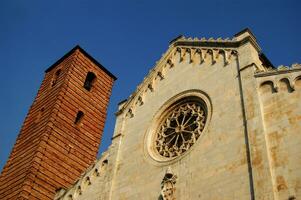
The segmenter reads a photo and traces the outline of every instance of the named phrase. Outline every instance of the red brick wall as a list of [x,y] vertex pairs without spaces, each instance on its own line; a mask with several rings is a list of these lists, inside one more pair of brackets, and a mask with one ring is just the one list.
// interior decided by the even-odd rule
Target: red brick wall
[[[96,158],[98,149],[101,139],[106,116],[106,111],[115,77],[101,67],[78,46],[72,50],[55,66],[46,72],[45,77],[25,120],[10,156],[0,176],[0,199],[53,199],[56,189],[63,187],[68,187]],[[88,72],[93,72],[97,77],[90,92],[83,87],[86,76]],[[84,117],[80,124],[73,124],[79,110],[84,112]],[[52,88],[51,83],[58,69],[62,69],[56,83]]]

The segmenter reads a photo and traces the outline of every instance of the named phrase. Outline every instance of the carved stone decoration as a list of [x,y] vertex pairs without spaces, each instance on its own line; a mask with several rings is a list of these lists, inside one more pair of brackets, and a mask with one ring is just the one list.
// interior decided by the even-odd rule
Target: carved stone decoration
[[190,63],[194,63],[195,62],[195,58],[196,50],[195,48],[192,48],[190,54]]
[[201,63],[205,62],[207,57],[208,57],[207,52],[209,50],[205,49],[201,49]]
[[164,177],[161,183],[161,192],[159,200],[176,200],[175,195],[175,187],[177,176],[173,174],[170,167],[169,167],[166,172]]
[[186,48],[185,53],[185,55],[188,54],[188,62],[191,63],[192,63],[192,58],[191,49],[190,48]]
[[160,125],[158,129],[157,134],[155,141],[155,147],[158,153],[162,156],[168,158],[173,158],[179,156],[185,152],[194,144],[201,134],[205,126],[206,118],[206,111],[203,105],[196,101],[187,101],[177,106],[171,111],[167,115],[163,120]]
[[164,78],[164,77],[163,73],[159,71],[158,73],[157,71],[157,75],[160,79],[161,80],[165,79]]
[[179,53],[180,60],[178,61],[181,62],[184,60],[184,55],[183,54],[185,53],[183,53],[181,48],[179,46],[176,50],[177,53]]
[[230,62],[231,55],[231,51],[230,50],[226,50],[224,51],[225,55],[225,65],[228,65]]
[[214,52],[212,49],[208,49],[205,56],[207,57],[208,55],[211,60],[211,64],[213,64],[217,61],[215,61]]
[[190,48],[179,48],[181,49],[180,56],[180,62],[182,62],[186,60],[187,54],[189,56],[188,60],[189,58],[190,60]]
[[218,59],[220,54],[219,49],[213,49],[212,52],[212,62],[213,64],[217,62]]
[[87,185],[91,185],[91,182],[90,177],[86,177],[85,180],[84,184],[87,186]]
[[137,100],[137,103],[136,104],[140,105],[140,106],[144,104],[143,97],[141,96],[139,96]]
[[202,64],[205,60],[205,50],[199,49],[199,48],[195,51],[199,54],[200,58],[200,63],[198,64]]
[[149,83],[151,84],[147,84],[149,85],[147,86],[150,91],[153,92],[154,91],[153,84]]
[[82,191],[81,186],[78,186],[76,191],[78,195],[82,195]]
[[173,61],[170,59],[168,59],[167,61],[167,65],[168,63],[171,69],[174,65]]
[[130,118],[134,117],[133,110],[130,108],[126,114],[126,116]]

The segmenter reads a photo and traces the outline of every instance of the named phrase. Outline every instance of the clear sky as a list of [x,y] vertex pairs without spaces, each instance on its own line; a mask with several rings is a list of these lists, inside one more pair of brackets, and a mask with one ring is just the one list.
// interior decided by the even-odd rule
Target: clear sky
[[97,60],[118,77],[112,93],[103,140],[100,151],[102,151],[108,147],[113,132],[115,121],[114,113],[118,102],[128,97],[168,47],[168,42],[180,34],[193,37],[230,37],[247,26],[252,30],[264,52],[274,65],[289,65],[296,62],[301,63],[301,18],[300,14],[301,6],[300,0],[267,1],[263,0],[258,1],[252,0],[247,1],[239,0],[206,0],[176,0],[170,1],[162,0],[100,1],[77,0],[63,1],[53,0],[49,1],[31,0],[1,0],[0,5],[0,87],[1,91],[0,106],[0,171],[8,157],[24,119],[41,83],[44,74],[44,70],[72,48],[78,44]]

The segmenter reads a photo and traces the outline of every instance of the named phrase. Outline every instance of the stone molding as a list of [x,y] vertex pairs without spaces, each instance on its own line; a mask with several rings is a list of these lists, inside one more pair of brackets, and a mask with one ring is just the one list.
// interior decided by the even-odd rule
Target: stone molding
[[301,71],[301,64],[297,63],[287,66],[281,65],[276,68],[267,69],[266,71],[262,70],[257,70],[254,75],[256,77],[263,77],[275,75],[281,74],[294,72],[299,71]]

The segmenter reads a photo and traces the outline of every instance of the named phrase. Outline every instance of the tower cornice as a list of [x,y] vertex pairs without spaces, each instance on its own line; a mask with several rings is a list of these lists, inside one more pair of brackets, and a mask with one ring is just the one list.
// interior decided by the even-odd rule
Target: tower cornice
[[117,80],[117,77],[114,75],[101,64],[89,54],[82,48],[78,45],[77,45],[73,48],[63,56],[59,59],[53,64],[45,70],[45,73],[47,73],[49,72],[58,65],[64,60],[68,57],[72,55],[74,52],[78,50],[79,51],[86,57],[91,61],[97,66],[105,72],[115,80]]

